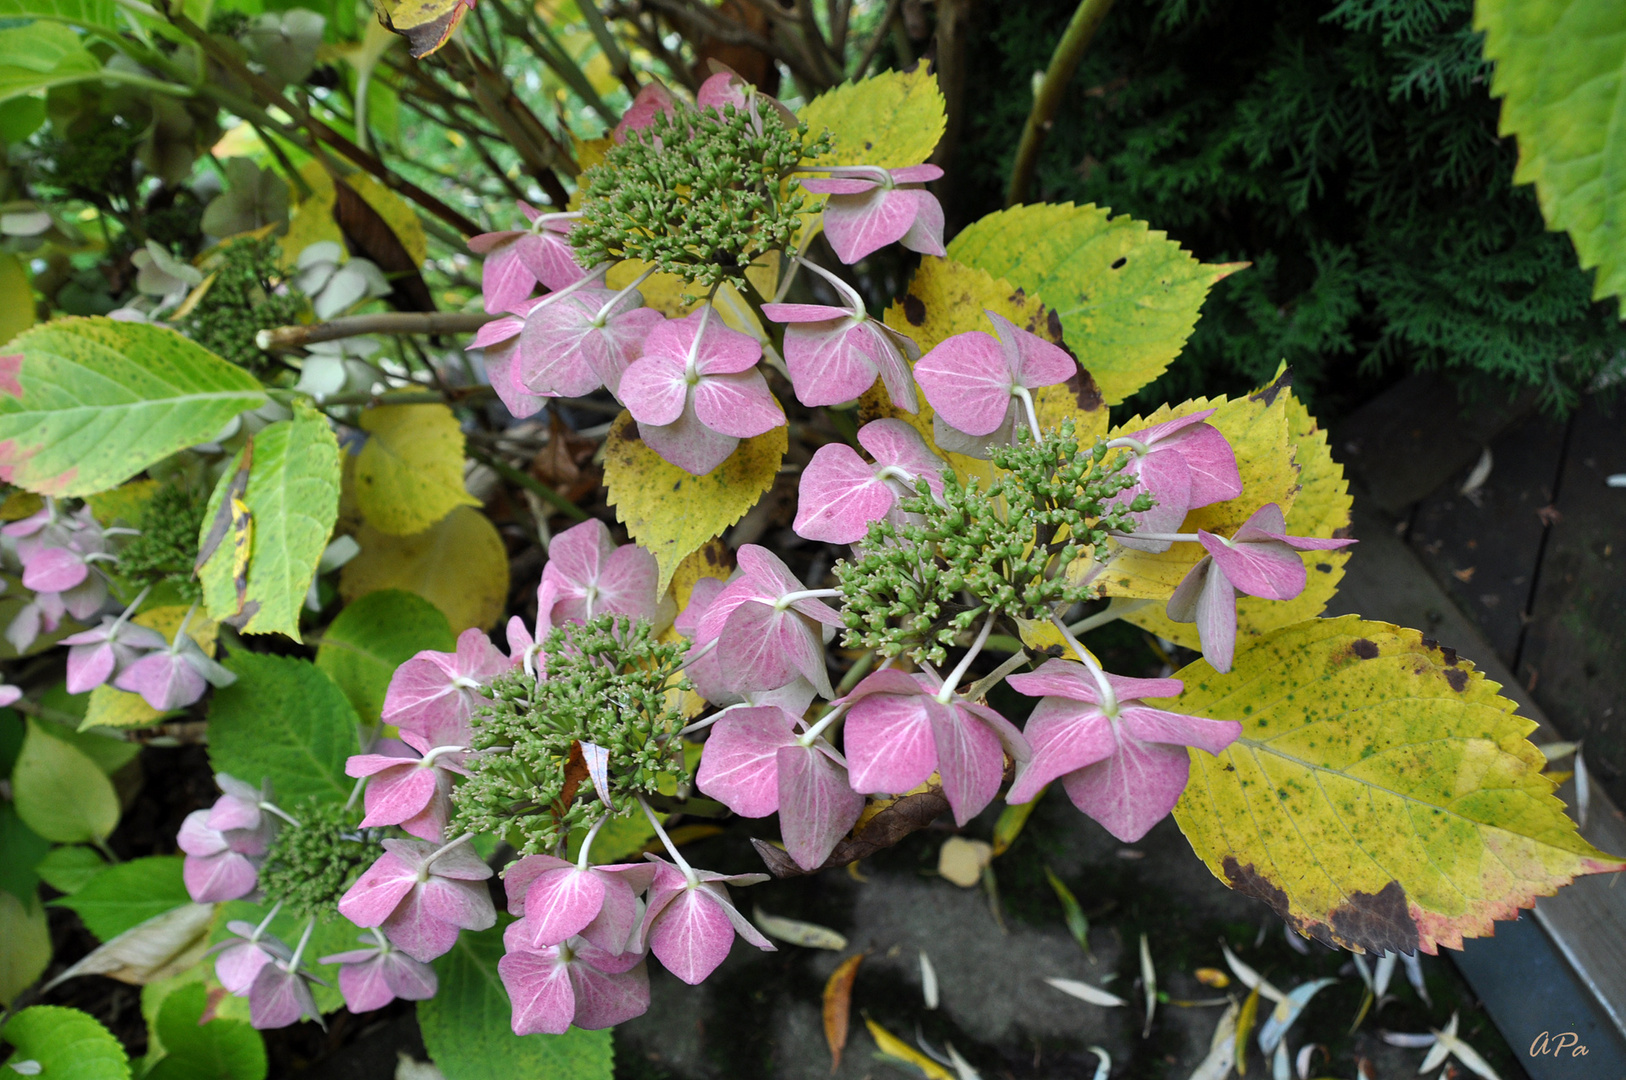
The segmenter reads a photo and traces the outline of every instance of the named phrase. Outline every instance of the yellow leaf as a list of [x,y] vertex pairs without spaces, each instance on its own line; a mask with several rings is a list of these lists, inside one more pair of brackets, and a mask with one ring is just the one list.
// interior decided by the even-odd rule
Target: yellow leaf
[[[38,494],[18,489],[9,493],[0,505],[0,521],[11,522],[21,520],[38,512],[44,507],[43,498]],[[94,495],[89,501],[94,502]]]
[[[698,307],[698,303],[686,304],[681,297],[692,289],[680,276],[666,273],[655,273],[638,286],[645,305],[670,318],[682,318]],[[633,258],[618,263],[607,272],[605,282],[607,288],[617,290],[624,288],[648,268],[647,264]]]
[[1257,1017],[1260,995],[1259,987],[1255,985],[1243,1003],[1237,1019],[1235,1041],[1238,1050],[1235,1068],[1239,1076],[1246,1075],[1246,1051],[1247,1041]]
[[[85,717],[80,726],[81,731],[96,727],[127,729],[147,727],[158,723],[172,713],[164,713],[154,709],[138,694],[117,689],[109,682],[91,690]],[[172,639],[190,609],[184,604],[149,609],[133,617],[132,623],[155,630],[167,639]],[[200,608],[187,624],[187,633],[207,655],[214,656],[217,651],[218,624],[205,616]]]
[[739,520],[773,485],[788,445],[788,429],[781,425],[762,435],[743,440],[731,456],[710,473],[698,478],[662,459],[644,444],[629,413],[622,411],[607,434],[604,469],[609,501],[635,541],[655,555],[660,569],[659,591],[664,592],[683,559]]
[[479,505],[464,487],[464,437],[456,417],[446,405],[432,404],[384,405],[364,411],[358,424],[371,435],[356,461],[356,494],[358,505],[368,525],[384,533],[403,536],[419,533],[444,518],[454,507]]
[[401,589],[418,594],[436,606],[456,631],[472,626],[490,629],[503,614],[509,586],[508,552],[494,526],[480,511],[467,506],[458,506],[429,530],[406,536],[389,535],[364,525],[355,535],[362,551],[341,570],[340,595],[347,602],[381,589]]
[[845,83],[808,102],[797,115],[806,123],[813,138],[827,130],[832,138],[832,150],[818,164],[865,164],[893,168],[921,164],[932,154],[946,126],[945,104],[935,76],[923,64],[910,72],[887,71],[855,83]]
[[33,326],[36,320],[34,299],[28,272],[19,256],[9,253],[0,253],[0,346],[4,346],[19,334]]
[[[1281,392],[1298,474],[1299,490],[1286,514],[1287,531],[1293,535],[1321,538],[1348,535],[1352,502],[1342,466],[1332,459],[1326,435],[1302,403],[1288,389]],[[1267,632],[1320,615],[1336,592],[1351,553],[1349,549],[1331,551],[1309,551],[1299,553],[1306,567],[1308,584],[1300,596],[1286,602],[1239,595],[1236,600],[1239,643]],[[1126,615],[1125,620],[1190,649],[1201,649],[1195,623],[1176,623],[1167,618],[1162,604],[1154,604]]]
[[1220,675],[1201,659],[1180,672],[1184,693],[1156,705],[1174,711],[1242,723],[1242,737],[1218,757],[1191,751],[1191,779],[1173,815],[1200,858],[1229,886],[1265,901],[1297,931],[1330,945],[1367,950],[1436,953],[1440,944],[1459,949],[1464,938],[1491,934],[1495,919],[1508,919],[1581,874],[1620,871],[1626,863],[1584,841],[1542,771],[1544,757],[1526,738],[1535,727],[1468,662],[1424,639],[1418,631],[1348,617],[1312,620],[1270,632],[1238,652],[1232,673]]
[[443,46],[450,37],[467,10],[472,7],[473,0],[375,0],[373,5],[380,21],[407,40],[412,58],[419,59],[435,52]]
[[[1270,385],[1240,399],[1195,399],[1176,406],[1163,406],[1145,418],[1136,417],[1113,429],[1108,435],[1115,437],[1209,408],[1218,410],[1206,421],[1223,433],[1235,452],[1244,490],[1237,498],[1190,511],[1179,531],[1191,533],[1201,529],[1228,537],[1263,504],[1275,503],[1290,515],[1299,489],[1299,468],[1294,462],[1294,442],[1289,415],[1288,377],[1284,373]],[[1205,552],[1197,543],[1174,543],[1167,552],[1151,553],[1115,546],[1097,577],[1103,596],[1165,600]],[[1087,572],[1091,565],[1082,559],[1074,565]]]
[[1109,405],[1117,404],[1164,372],[1190,335],[1211,285],[1247,264],[1203,265],[1164,234],[1124,214],[1113,218],[1108,209],[1068,203],[1021,206],[991,214],[963,230],[948,247],[950,257],[981,268],[1049,298],[1057,310],[1071,350],[1092,375]]
[[882,1054],[912,1065],[919,1069],[928,1080],[955,1080],[954,1076],[934,1061],[899,1039],[873,1020],[866,1017],[865,1024]]

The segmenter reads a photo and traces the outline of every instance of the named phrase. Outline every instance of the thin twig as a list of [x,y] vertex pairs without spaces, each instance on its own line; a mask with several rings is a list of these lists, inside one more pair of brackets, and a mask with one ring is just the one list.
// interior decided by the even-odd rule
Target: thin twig
[[272,352],[292,351],[310,344],[372,334],[432,335],[472,333],[500,316],[477,312],[391,312],[343,317],[307,325],[292,325],[259,331],[255,342],[262,350]]
[[853,77],[855,81],[863,79],[887,35],[889,30],[901,11],[902,0],[890,0],[887,9],[875,30],[861,57]]
[[1040,152],[1068,84],[1075,73],[1090,42],[1113,5],[1113,0],[1081,0],[1053,54],[1025,124],[1006,194],[1006,207],[1014,206],[1025,201]]

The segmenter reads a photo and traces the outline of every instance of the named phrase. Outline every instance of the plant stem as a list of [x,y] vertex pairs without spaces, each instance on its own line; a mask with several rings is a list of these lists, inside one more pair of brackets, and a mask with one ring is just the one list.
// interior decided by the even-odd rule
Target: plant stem
[[698,877],[693,869],[678,851],[652,809],[642,796],[637,796],[637,801],[645,813],[660,840],[675,864],[692,886],[698,884]]
[[1006,206],[1010,207],[1025,202],[1041,149],[1067,86],[1077,69],[1088,46],[1113,4],[1113,0],[1081,0],[1053,54],[1024,126],[1006,196]]
[[1103,670],[1090,653],[1061,621],[1053,611],[1050,620],[1061,634],[1090,673],[1096,683],[1100,700],[1099,704],[1103,713],[1109,717],[1116,717],[1118,709],[1116,694]]
[[472,333],[501,316],[478,312],[388,312],[383,313],[347,316],[307,325],[291,325],[258,331],[255,344],[262,350],[272,352],[292,351],[310,344],[372,334],[423,335]]
[[958,664],[944,680],[943,685],[937,695],[937,700],[941,703],[945,704],[952,699],[954,690],[974,659],[982,650],[990,634],[996,618],[995,612],[990,611],[980,631]]
[[577,870],[582,871],[588,870],[589,862],[589,854],[593,843],[599,831],[609,819],[609,807],[605,807],[605,813],[589,829],[582,843],[577,860]]

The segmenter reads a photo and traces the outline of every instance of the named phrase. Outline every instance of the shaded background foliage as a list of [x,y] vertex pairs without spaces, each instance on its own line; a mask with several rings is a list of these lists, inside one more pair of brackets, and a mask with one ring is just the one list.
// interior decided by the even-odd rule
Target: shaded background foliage
[[[1531,188],[1511,186],[1517,145],[1497,136],[1497,114],[1469,0],[1344,0],[1336,4],[1268,0],[1121,0],[1090,45],[1044,147],[1031,200],[1094,202],[1154,223],[1207,262],[1252,261],[1253,267],[1218,284],[1185,351],[1136,404],[1246,388],[1266,379],[1284,357],[1319,415],[1335,419],[1392,374],[1415,367],[1447,369],[1470,395],[1531,389],[1550,410],[1566,411],[1602,372],[1619,369],[1626,336],[1615,302],[1592,303],[1592,273],[1580,271],[1568,236],[1546,230]],[[982,5],[974,37],[986,46],[967,50],[969,98],[958,163],[956,216],[968,222],[999,206],[1034,85],[1076,4],[1069,0]]]

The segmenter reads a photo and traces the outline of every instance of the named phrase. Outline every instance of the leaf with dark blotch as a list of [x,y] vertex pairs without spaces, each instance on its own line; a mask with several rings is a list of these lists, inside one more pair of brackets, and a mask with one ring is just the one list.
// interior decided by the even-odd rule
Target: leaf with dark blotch
[[372,261],[382,269],[394,289],[387,298],[393,306],[401,310],[426,312],[436,310],[433,299],[417,264],[400,239],[377,210],[343,180],[335,179],[333,216],[343,233],[351,251]]
[[822,1012],[825,1035],[832,1057],[831,1074],[839,1069],[843,1050],[847,1042],[850,1016],[851,997],[858,967],[868,953],[860,953],[845,960],[832,972],[824,987]]
[[589,777],[589,769],[579,741],[572,741],[565,766],[563,783],[560,795],[554,807],[556,816],[562,817],[573,801],[580,783]]
[[[897,843],[908,835],[925,827],[950,808],[940,787],[933,786],[924,790],[891,799],[876,800],[851,835],[839,842],[819,870],[846,865]],[[765,841],[753,839],[752,843],[772,874],[780,878],[802,876],[809,872],[798,866],[784,851]]]

